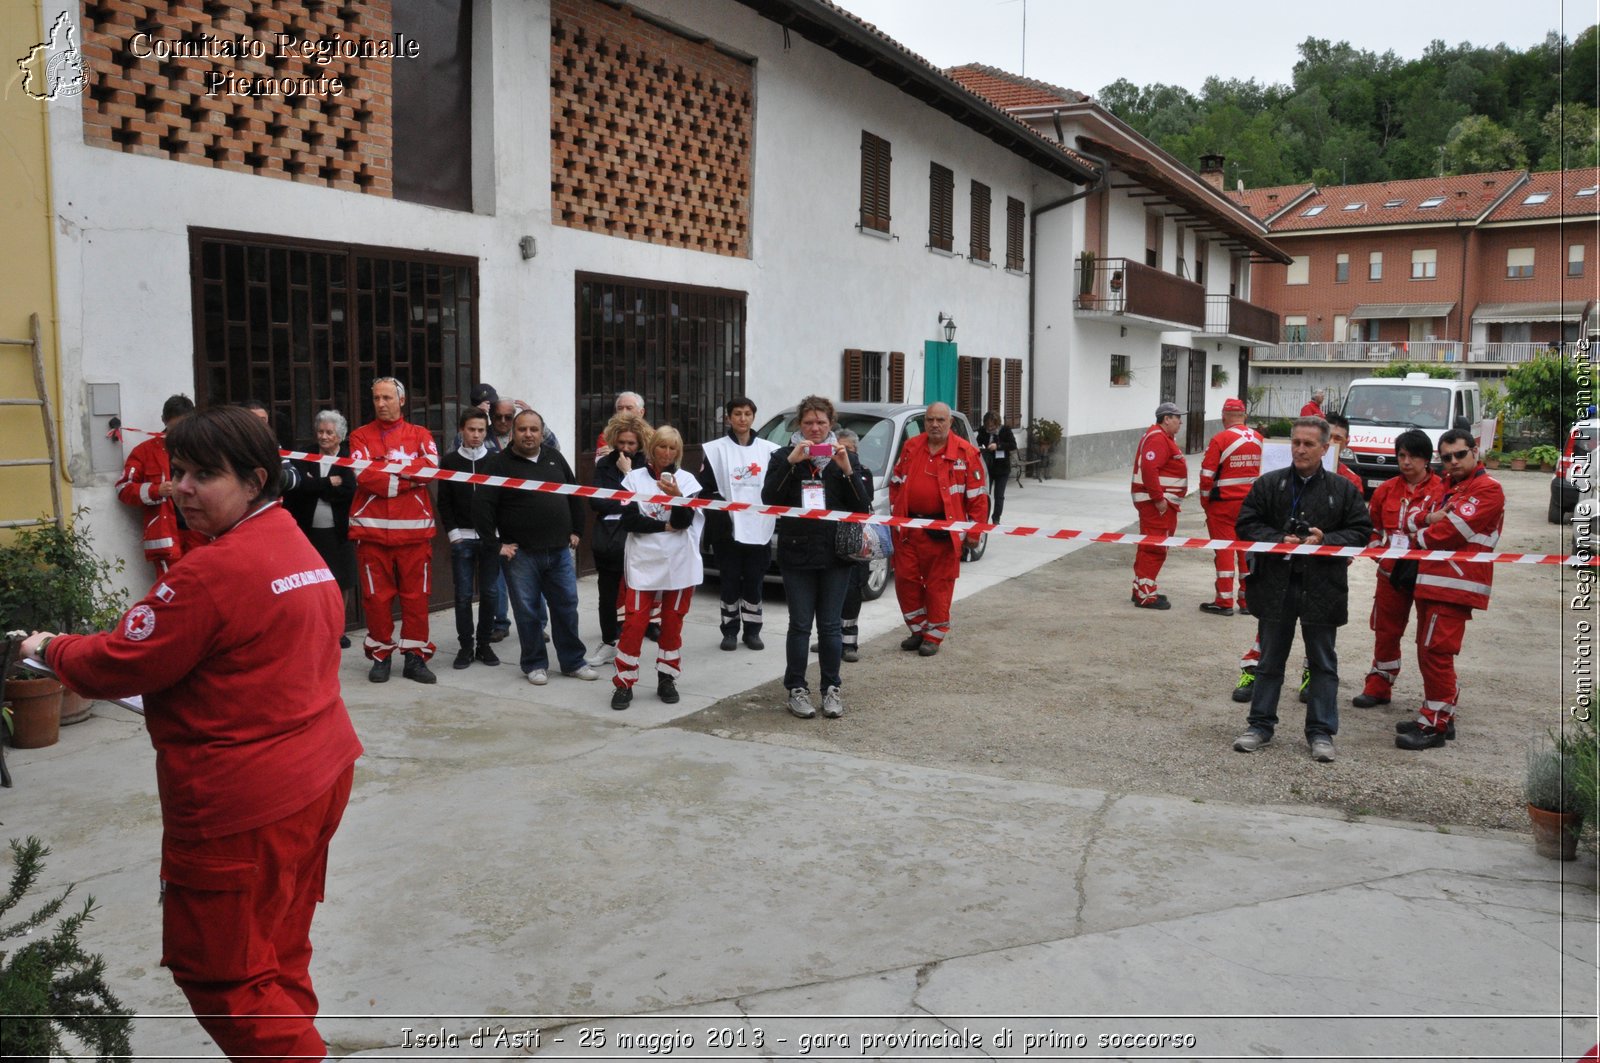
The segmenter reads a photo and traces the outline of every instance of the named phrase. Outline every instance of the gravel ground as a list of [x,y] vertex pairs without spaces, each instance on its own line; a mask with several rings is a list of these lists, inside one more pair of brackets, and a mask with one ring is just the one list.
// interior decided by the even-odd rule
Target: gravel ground
[[[1212,555],[1199,551],[1172,551],[1159,582],[1174,604],[1170,612],[1135,610],[1130,604],[1132,547],[1090,546],[955,604],[952,635],[938,657],[924,658],[897,649],[903,631],[867,642],[860,662],[843,666],[847,712],[841,720],[797,720],[783,711],[781,684],[771,682],[679,721],[677,726],[727,737],[1124,793],[1175,795],[1244,805],[1303,806],[1452,827],[1528,830],[1520,783],[1528,743],[1562,722],[1571,658],[1568,637],[1579,616],[1567,607],[1578,582],[1561,566],[1497,565],[1492,605],[1469,624],[1458,668],[1462,690],[1457,740],[1440,749],[1411,753],[1394,748],[1394,722],[1412,717],[1422,691],[1409,632],[1393,704],[1365,711],[1351,707],[1372,655],[1369,615],[1376,565],[1358,559],[1351,577],[1351,624],[1339,630],[1340,723],[1335,764],[1311,761],[1300,730],[1303,710],[1290,691],[1280,706],[1280,725],[1274,744],[1250,756],[1230,751],[1231,739],[1244,728],[1246,706],[1231,702],[1239,655],[1255,635],[1250,617],[1217,618],[1197,611],[1211,595]],[[1545,520],[1550,475],[1500,470],[1509,506],[1502,550],[1564,553],[1569,536]],[[1199,503],[1191,497],[1184,508],[1178,534],[1204,535]],[[781,654],[781,611],[769,645]],[[1298,646],[1289,659],[1291,671],[1303,662]],[[1004,540],[991,540],[990,552],[1007,548]]]

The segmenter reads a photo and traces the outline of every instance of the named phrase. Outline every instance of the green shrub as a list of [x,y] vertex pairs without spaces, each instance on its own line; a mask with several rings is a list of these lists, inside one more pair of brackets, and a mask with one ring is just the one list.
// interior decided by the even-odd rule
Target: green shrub
[[1373,370],[1370,375],[1379,378],[1402,378],[1411,373],[1423,373],[1433,379],[1452,379],[1456,377],[1456,370],[1450,366],[1433,363],[1418,363],[1403,361],[1389,363]]

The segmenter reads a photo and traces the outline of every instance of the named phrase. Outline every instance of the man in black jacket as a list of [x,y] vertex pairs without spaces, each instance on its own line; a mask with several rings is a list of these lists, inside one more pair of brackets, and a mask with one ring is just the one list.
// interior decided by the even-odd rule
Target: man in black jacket
[[[581,498],[523,489],[483,487],[473,501],[473,520],[482,543],[499,553],[517,625],[521,651],[520,665],[529,682],[540,686],[548,682],[548,652],[544,642],[540,600],[548,604],[554,643],[562,674],[591,682],[599,676],[585,658],[585,647],[578,633],[576,574],[571,550],[577,546],[584,515]],[[575,475],[560,453],[544,444],[544,423],[541,414],[526,409],[515,417],[512,446],[491,460],[487,473],[524,480],[576,484]]]
[[[1348,558],[1250,553],[1251,569],[1246,581],[1250,612],[1257,617],[1261,654],[1251,699],[1247,730],[1232,743],[1235,751],[1250,753],[1271,742],[1278,719],[1277,710],[1286,662],[1298,620],[1311,673],[1305,732],[1313,758],[1324,763],[1334,760],[1333,736],[1338,730],[1336,630],[1348,621]],[[1239,539],[1295,545],[1365,546],[1371,538],[1371,520],[1360,491],[1341,476],[1326,471],[1322,464],[1330,438],[1329,424],[1320,417],[1300,417],[1293,424],[1291,435],[1292,467],[1260,475],[1242,503],[1236,525]]]

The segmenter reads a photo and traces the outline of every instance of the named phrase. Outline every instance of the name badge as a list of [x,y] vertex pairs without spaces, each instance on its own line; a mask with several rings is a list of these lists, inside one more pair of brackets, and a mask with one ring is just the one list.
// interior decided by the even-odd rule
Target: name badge
[[824,486],[823,482],[819,480],[807,480],[802,483],[801,503],[803,508],[809,510],[826,510]]
[[1391,535],[1389,545],[1391,548],[1404,549],[1411,549],[1409,538],[1406,534],[1397,532]]
[[998,449],[994,453],[995,460],[1003,460],[1006,456],[1006,451]]

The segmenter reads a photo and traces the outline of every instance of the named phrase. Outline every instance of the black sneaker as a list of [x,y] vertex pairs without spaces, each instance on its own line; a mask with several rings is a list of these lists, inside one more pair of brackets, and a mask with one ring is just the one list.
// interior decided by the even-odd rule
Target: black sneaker
[[764,650],[764,643],[758,634],[746,634],[743,641],[746,647],[751,650],[756,651]]
[[341,649],[349,649],[352,645],[351,641],[347,635],[341,635],[339,641],[339,645]]
[[1147,600],[1142,601],[1135,599],[1134,604],[1137,608],[1160,610],[1168,610],[1172,607],[1166,596],[1158,594]]
[[1230,617],[1235,613],[1231,607],[1223,606],[1214,602],[1204,602],[1200,604],[1199,609],[1204,612],[1215,615]]
[[458,652],[453,661],[452,667],[456,670],[462,670],[468,668],[473,663],[474,657],[474,652],[472,648],[468,646],[463,646]]
[[1390,704],[1391,698],[1387,696],[1370,695],[1364,692],[1352,698],[1352,706],[1359,708],[1369,708],[1377,706]]
[[910,635],[900,642],[900,648],[905,651],[918,651],[924,642],[924,637],[922,633],[918,632]]
[[1232,700],[1237,703],[1245,703],[1251,701],[1253,696],[1253,689],[1256,678],[1253,668],[1242,670],[1236,685],[1231,694]]
[[731,652],[736,650],[738,645],[738,640],[734,634],[724,634],[719,645],[721,650]]
[[[1400,721],[1395,725],[1396,733],[1402,735],[1416,733],[1422,730],[1423,725],[1417,720]],[[1456,729],[1453,719],[1447,724],[1444,734],[1445,740],[1454,740],[1456,736]]]
[[500,664],[501,660],[490,646],[486,645],[480,645],[477,649],[475,656],[477,661],[490,666],[496,666]]
[[391,663],[390,658],[374,659],[369,672],[369,681],[375,683],[383,683],[388,681],[390,677]]
[[663,675],[658,680],[658,696],[662,702],[669,704],[677,704],[680,700],[680,695],[672,677]]
[[431,671],[422,657],[418,655],[407,653],[403,669],[403,677],[424,684],[433,684],[437,682],[437,677]]
[[1396,747],[1404,750],[1419,751],[1424,749],[1444,747],[1447,740],[1447,733],[1429,728],[1425,729],[1419,725],[1415,730],[1397,734],[1395,740]]
[[845,662],[854,663],[859,661],[860,657],[858,649],[851,647],[847,647],[842,650],[842,660]]
[[620,711],[628,708],[632,700],[632,690],[628,687],[616,686],[613,691],[610,702],[610,707],[614,710]]
[[918,648],[917,652],[921,656],[926,657],[930,657],[938,653],[941,646],[940,642],[925,640]]

